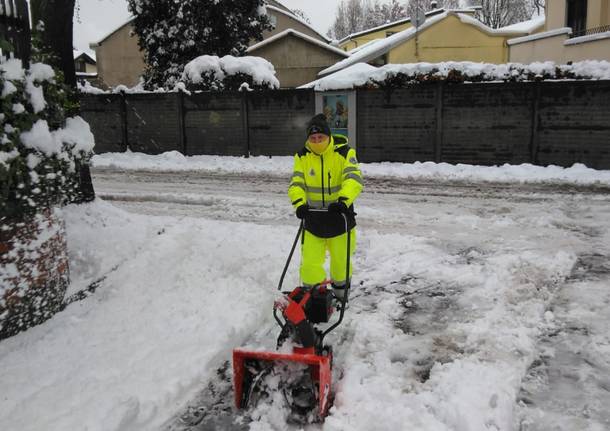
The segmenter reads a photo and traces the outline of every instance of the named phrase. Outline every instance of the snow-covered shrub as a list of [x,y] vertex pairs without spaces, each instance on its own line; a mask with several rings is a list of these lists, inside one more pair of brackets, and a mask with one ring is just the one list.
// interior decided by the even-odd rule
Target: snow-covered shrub
[[186,63],[202,53],[219,56],[230,55],[243,56],[252,40],[262,40],[262,33],[273,28],[266,13],[265,0],[128,0],[129,9],[134,16],[134,30],[138,37],[138,43],[145,56],[146,69],[144,74],[145,88],[150,91],[158,88],[173,89],[180,78]]
[[64,86],[57,82],[55,73],[51,67],[42,63],[33,64],[28,71],[22,68],[20,60],[10,60],[0,64],[1,111],[0,116],[0,223],[33,215],[45,209],[70,201],[78,193],[77,164],[87,163],[93,149],[94,139],[88,124],[79,116],[66,118],[66,107],[70,104]]
[[318,80],[313,87],[318,91],[354,88],[399,88],[414,84],[439,82],[460,83],[469,82],[473,83],[484,82],[514,82],[556,80],[568,79],[589,80],[610,79],[610,62],[606,61],[589,60],[568,64],[559,64],[552,62],[537,62],[529,64],[512,63],[500,64],[465,62],[418,63],[402,64],[388,64],[378,68],[361,64],[357,64]]
[[198,57],[186,64],[182,77],[182,81],[188,91],[215,91],[248,89],[252,90],[273,89],[279,88],[279,82],[275,76],[275,70],[272,64],[263,58],[250,56],[242,57],[236,57],[228,55],[220,58],[216,56],[203,55]]

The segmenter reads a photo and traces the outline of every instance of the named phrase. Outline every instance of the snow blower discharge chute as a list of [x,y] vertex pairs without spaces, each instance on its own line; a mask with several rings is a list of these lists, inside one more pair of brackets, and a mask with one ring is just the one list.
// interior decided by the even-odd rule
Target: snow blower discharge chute
[[[280,279],[278,290],[282,292],[282,298],[274,302],[273,315],[281,329],[277,341],[277,351],[262,351],[237,348],[233,350],[234,391],[236,408],[240,409],[252,407],[263,400],[272,396],[269,392],[280,390],[290,409],[288,420],[292,422],[309,422],[313,420],[323,420],[327,413],[331,403],[332,361],[332,347],[324,344],[324,338],[342,322],[350,286],[349,278],[350,258],[350,234],[346,235],[347,257],[345,294],[333,302],[334,296],[328,280],[311,288],[300,286],[291,291],[282,291],[282,284],[289,265],[304,228],[304,224],[302,220],[300,226]],[[279,385],[271,387],[264,382],[269,375],[279,377]],[[339,312],[339,318],[331,324],[331,317],[335,309],[334,302]],[[348,230],[347,217],[343,215],[346,233]],[[327,328],[323,329],[317,327],[318,324],[326,324]]]

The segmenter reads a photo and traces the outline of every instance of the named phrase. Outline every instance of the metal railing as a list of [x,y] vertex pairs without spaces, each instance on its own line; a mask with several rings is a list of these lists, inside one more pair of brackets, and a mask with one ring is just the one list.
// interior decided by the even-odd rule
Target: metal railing
[[31,43],[28,5],[26,0],[0,0],[0,40],[2,44],[1,48],[3,57],[8,57],[12,56],[21,59],[25,67],[29,65],[31,50]]
[[570,37],[572,38],[590,35],[606,32],[610,32],[610,25],[605,25],[600,27],[590,28],[586,29],[577,31],[573,31]]

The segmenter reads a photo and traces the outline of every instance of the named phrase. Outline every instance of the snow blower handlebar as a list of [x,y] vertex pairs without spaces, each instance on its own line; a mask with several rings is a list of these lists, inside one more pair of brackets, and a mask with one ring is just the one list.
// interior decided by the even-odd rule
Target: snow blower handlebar
[[[322,333],[321,337],[323,338],[338,326],[340,325],[343,319],[345,311],[347,299],[349,295],[349,291],[351,286],[349,275],[350,269],[350,255],[351,243],[350,232],[348,229],[348,221],[345,213],[340,214],[343,216],[346,235],[346,268],[345,273],[346,277],[345,292],[341,299],[341,307],[339,317],[337,321]],[[278,286],[278,290],[281,291],[285,276],[298,242],[304,230],[304,220],[301,220],[297,234],[295,238],[290,252],[282,273]],[[286,323],[283,323],[277,314],[278,307],[274,307],[273,315],[279,326],[283,328]],[[310,208],[309,212],[328,212],[328,209],[318,209]],[[307,301],[301,301],[300,306],[304,307]],[[311,296],[307,294],[306,296],[308,300]],[[325,285],[328,283],[322,283]]]

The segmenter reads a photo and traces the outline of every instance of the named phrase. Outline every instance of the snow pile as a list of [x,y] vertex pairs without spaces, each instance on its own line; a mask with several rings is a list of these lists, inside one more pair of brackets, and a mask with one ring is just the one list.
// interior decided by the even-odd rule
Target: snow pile
[[83,81],[78,81],[77,84],[77,89],[80,93],[93,94],[103,94],[108,93],[108,92],[101,89],[92,85],[89,81],[85,80]]
[[[482,166],[427,162],[404,163],[382,162],[380,163],[361,163],[361,168],[365,177],[386,177],[423,180],[472,182],[524,183],[567,183],[585,185],[610,185],[610,171],[591,169],[582,164],[576,164],[568,168],[553,166],[542,167],[529,164],[493,166]],[[204,156],[185,156],[175,150],[158,155],[131,152],[119,153],[105,153],[92,157],[92,167],[131,170],[170,171],[200,171],[216,173],[224,173],[286,176],[292,172],[294,158],[289,156],[269,157],[262,156],[254,157]]]
[[236,57],[229,55],[222,57],[203,55],[186,64],[182,78],[188,90],[233,90],[238,89],[246,82],[248,86],[259,89],[276,89],[281,85],[275,76],[275,70],[272,64],[263,58],[254,56]]
[[388,64],[378,68],[364,67],[360,64],[356,64],[337,73],[312,82],[300,88],[313,88],[317,91],[335,90],[357,88],[400,88],[411,84],[442,81],[458,83],[467,82],[513,82],[570,79],[587,80],[595,80],[610,79],[610,61],[587,60],[570,64],[558,64],[550,61],[527,64],[513,63],[499,64],[468,62],[415,63],[405,64]]

